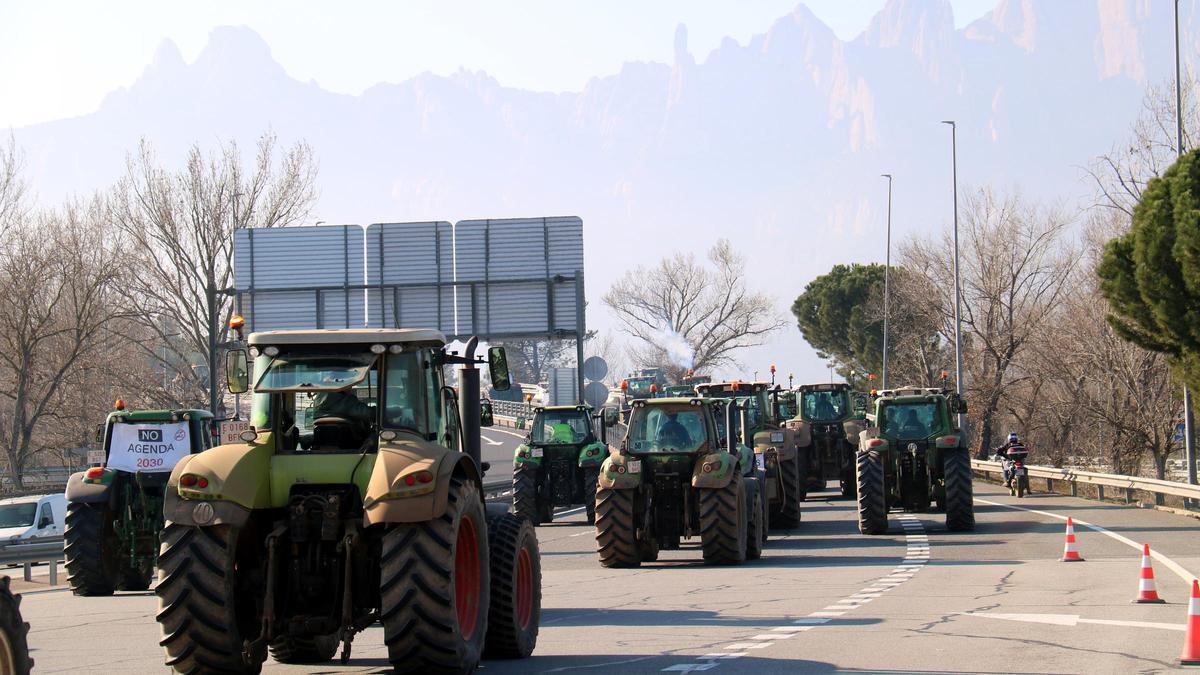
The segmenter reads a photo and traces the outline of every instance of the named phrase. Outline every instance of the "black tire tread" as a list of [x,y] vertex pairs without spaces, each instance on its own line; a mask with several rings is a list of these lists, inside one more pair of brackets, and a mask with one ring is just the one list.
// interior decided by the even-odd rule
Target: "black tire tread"
[[762,485],[757,479],[746,480],[746,499],[748,514],[746,542],[746,560],[756,560],[761,557],[764,546],[763,530],[767,526],[763,519],[762,501],[764,497]]
[[975,517],[973,507],[973,489],[969,454],[964,448],[946,452],[943,459],[944,465],[946,523],[948,531],[971,531],[975,529]]
[[332,660],[338,651],[339,643],[335,634],[320,636],[281,636],[274,639],[269,643],[268,648],[273,659],[280,663],[291,664],[315,664],[324,663]]
[[10,656],[13,668],[13,675],[29,675],[35,661],[30,657],[27,638],[30,626],[22,617],[19,608],[21,601],[21,595],[12,593],[10,586],[10,577],[0,577],[0,629],[7,637],[7,641],[11,648]]
[[600,563],[603,567],[616,568],[627,568],[638,567],[641,562],[640,548],[636,532],[633,490],[614,489],[599,487],[596,494],[596,531],[597,551]]
[[[801,503],[805,500],[807,495],[802,481],[807,479],[801,475],[799,454],[795,459],[779,461],[779,474],[782,485],[782,503],[771,509],[770,524],[772,528],[788,529],[798,527],[801,523],[802,516]],[[803,448],[797,452],[805,452]]]
[[[535,648],[539,629],[541,606],[541,569],[537,537],[531,522],[514,514],[504,514],[490,517],[487,524],[490,562],[491,586],[491,599],[484,651],[484,658],[516,659],[528,657]],[[520,627],[517,615],[516,590],[518,552],[524,547],[531,549],[531,563],[533,567],[534,605],[530,625],[526,628]]]
[[74,594],[82,596],[112,596],[118,581],[111,572],[105,569],[105,560],[103,552],[104,522],[104,509],[88,503],[69,503],[65,517],[64,548],[65,567],[68,574],[68,582]]
[[887,509],[884,481],[884,473],[879,454],[872,452],[860,452],[856,459],[857,493],[859,530],[863,535],[884,535],[888,529]]
[[585,508],[585,516],[589,525],[595,525],[595,499],[599,476],[599,467],[587,467],[582,469],[583,493],[583,501]]
[[513,473],[513,486],[512,513],[527,519],[534,525],[541,525],[541,517],[537,497],[536,479],[537,469],[520,466]]
[[722,565],[740,564],[746,560],[747,538],[746,513],[743,480],[741,474],[736,474],[726,486],[718,488],[699,488],[699,525],[703,558],[706,563]]

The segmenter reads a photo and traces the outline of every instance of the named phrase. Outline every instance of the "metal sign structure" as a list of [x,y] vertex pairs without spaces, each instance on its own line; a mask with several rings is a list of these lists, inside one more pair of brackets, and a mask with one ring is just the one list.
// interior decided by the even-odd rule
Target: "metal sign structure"
[[[360,327],[435,327],[454,340],[476,335],[489,342],[510,339],[576,339],[578,362],[582,362],[582,338],[585,334],[582,220],[576,216],[485,220],[376,223],[363,228],[356,225],[237,230],[235,234],[235,287],[238,306],[249,332],[269,330]],[[582,369],[578,370],[577,392],[583,390]]]

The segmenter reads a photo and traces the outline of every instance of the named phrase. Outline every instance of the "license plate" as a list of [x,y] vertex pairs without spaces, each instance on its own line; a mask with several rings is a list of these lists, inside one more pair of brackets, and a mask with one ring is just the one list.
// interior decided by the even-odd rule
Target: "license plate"
[[543,449],[539,448],[532,448],[531,451],[531,456],[537,458],[543,457]]
[[641,473],[641,460],[629,460],[626,464],[627,473]]
[[1017,468],[1016,470],[1015,468],[1015,475],[1018,476],[1024,476],[1026,473],[1025,469],[1021,468]]

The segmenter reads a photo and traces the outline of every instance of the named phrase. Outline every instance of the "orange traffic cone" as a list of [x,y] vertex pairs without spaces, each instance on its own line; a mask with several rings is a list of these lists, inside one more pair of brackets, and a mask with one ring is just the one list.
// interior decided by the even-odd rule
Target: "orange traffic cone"
[[1139,604],[1148,603],[1156,603],[1160,604],[1165,602],[1157,595],[1155,580],[1153,570],[1151,563],[1150,548],[1148,544],[1144,544],[1144,548],[1141,563],[1139,586],[1138,594],[1134,602]]
[[1200,665],[1200,582],[1194,579],[1193,581],[1189,606],[1184,649],[1180,658],[1181,665]]
[[1068,516],[1066,528],[1065,543],[1064,554],[1060,561],[1067,562],[1084,561],[1076,549],[1076,541],[1073,523],[1073,519]]

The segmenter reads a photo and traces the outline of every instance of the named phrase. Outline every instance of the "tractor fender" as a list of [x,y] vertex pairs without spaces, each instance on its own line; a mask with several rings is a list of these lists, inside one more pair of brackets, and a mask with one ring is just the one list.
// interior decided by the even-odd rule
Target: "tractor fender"
[[808,422],[801,420],[792,420],[787,422],[787,431],[791,432],[793,439],[793,445],[796,447],[806,447],[812,444],[812,433],[811,426]]
[[106,483],[84,483],[84,472],[73,473],[69,478],[65,493],[66,500],[71,503],[96,503],[109,502],[111,495],[111,479]]
[[864,430],[859,433],[859,440],[857,446],[859,453],[869,451],[880,455],[888,449],[888,443],[886,439],[879,437],[879,433],[877,428],[872,427]]
[[600,466],[608,455],[608,450],[606,444],[595,442],[581,448],[577,465],[581,468]]
[[797,447],[810,444],[811,440],[807,443],[797,443],[798,436],[794,430],[790,429],[759,431],[754,436],[755,454],[763,454],[768,448],[774,448],[777,452],[779,461],[787,461],[794,460],[797,455]]
[[534,456],[534,448],[526,443],[523,443],[517,447],[514,456],[514,468],[522,466],[530,466],[536,468],[540,467],[542,462],[541,449],[537,448],[538,456]]
[[[717,452],[704,455],[693,466],[692,486],[696,488],[720,488],[726,486],[735,477],[741,475],[737,469],[738,459],[733,455],[727,452]],[[710,467],[706,472],[705,467]]]
[[[164,496],[164,515],[166,520],[178,524],[192,527],[203,526],[226,525],[241,527],[249,520],[251,510],[232,501],[184,499],[174,490],[168,490]],[[197,519],[198,514],[203,523]]]
[[864,421],[856,419],[849,419],[842,423],[846,439],[851,445],[859,445],[859,437],[865,426]]
[[633,489],[641,486],[644,474],[642,464],[643,460],[639,457],[633,457],[617,453],[613,453],[603,461],[598,479],[598,486],[607,489]]
[[[166,493],[175,493],[184,500],[219,501],[230,501],[248,509],[258,509],[284,505],[272,503],[271,486],[271,460],[274,450],[274,433],[260,434],[256,441],[223,445],[198,453],[185,456],[175,465],[168,480]],[[206,488],[190,488],[180,485],[180,479],[185,473],[205,478],[208,482]]]
[[756,452],[749,447],[744,445],[737,445],[738,455],[738,461],[744,475],[752,475],[755,470],[758,463],[756,459]]
[[[465,479],[476,483],[482,493],[481,478],[470,456],[412,436],[381,445],[369,480],[364,502],[364,527],[380,523],[409,523],[430,521],[441,516],[446,512],[451,478],[456,473]],[[426,471],[433,474],[433,480],[428,482],[415,481],[410,486],[405,478]]]

